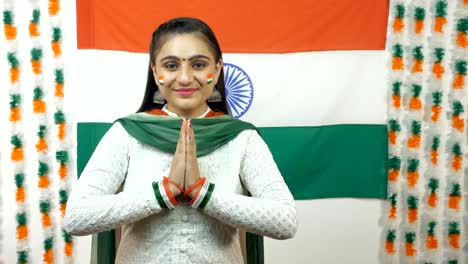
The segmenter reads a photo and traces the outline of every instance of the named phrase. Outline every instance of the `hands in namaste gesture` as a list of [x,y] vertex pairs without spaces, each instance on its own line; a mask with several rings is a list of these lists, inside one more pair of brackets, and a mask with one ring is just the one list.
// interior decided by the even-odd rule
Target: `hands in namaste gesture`
[[[179,185],[185,190],[200,179],[200,175],[196,153],[196,146],[193,128],[191,120],[183,119],[178,142],[168,178],[175,183]],[[181,194],[181,191],[172,184],[169,184],[171,192],[175,197]],[[195,194],[195,189],[187,195],[191,197]]]

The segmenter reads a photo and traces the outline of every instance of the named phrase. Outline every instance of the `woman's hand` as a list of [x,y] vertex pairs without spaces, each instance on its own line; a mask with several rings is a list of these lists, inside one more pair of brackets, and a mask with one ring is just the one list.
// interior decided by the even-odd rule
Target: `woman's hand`
[[[183,119],[178,142],[171,166],[170,172],[168,178],[179,185],[184,189],[188,186],[183,187],[185,183],[186,165],[186,146],[187,130],[188,124],[187,120]],[[178,196],[182,192],[172,184],[169,184],[170,189],[174,197]]]
[[[185,147],[186,151],[185,177],[185,189],[189,188],[189,187],[195,183],[200,179],[200,175],[196,151],[196,145],[193,128],[192,123],[192,119],[187,122],[189,123],[186,127],[186,143]],[[193,196],[198,188],[195,188],[192,192],[188,194],[189,198]]]

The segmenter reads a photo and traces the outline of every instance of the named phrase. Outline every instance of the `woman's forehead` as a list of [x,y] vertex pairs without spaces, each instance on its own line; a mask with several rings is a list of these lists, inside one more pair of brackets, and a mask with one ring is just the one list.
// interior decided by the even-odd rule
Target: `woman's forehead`
[[193,33],[173,34],[169,35],[166,39],[162,41],[162,45],[159,51],[156,55],[157,58],[170,55],[172,56],[188,58],[198,54],[207,56],[211,58],[214,57],[211,49],[209,44],[205,37],[201,34],[197,32],[198,33]]

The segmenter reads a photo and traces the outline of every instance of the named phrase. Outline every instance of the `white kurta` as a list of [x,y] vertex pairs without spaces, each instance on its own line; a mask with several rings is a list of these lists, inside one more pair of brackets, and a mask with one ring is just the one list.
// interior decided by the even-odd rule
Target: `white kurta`
[[[162,209],[157,202],[152,186],[152,182],[162,180],[169,172],[173,156],[148,145],[139,142],[128,134],[120,123],[115,123],[101,140],[69,197],[64,223],[65,229],[73,235],[86,235],[111,229],[122,226],[122,235],[115,263],[135,264],[150,263],[243,263],[238,228],[244,228],[250,232],[278,239],[285,239],[293,237],[297,229],[295,202],[278,169],[266,144],[255,130],[242,131],[235,139],[208,155],[198,158],[200,174],[216,185],[212,195],[205,209],[192,209],[187,201],[183,201],[174,209]],[[245,196],[248,190],[253,197]],[[122,185],[123,191],[116,194]]]

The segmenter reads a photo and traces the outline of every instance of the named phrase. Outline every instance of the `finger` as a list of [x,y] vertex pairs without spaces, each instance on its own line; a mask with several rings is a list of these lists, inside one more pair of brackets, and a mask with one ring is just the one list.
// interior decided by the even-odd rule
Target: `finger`
[[[176,145],[176,153],[180,152],[182,137],[183,136],[182,131],[182,123],[181,125],[181,129],[179,133],[179,137]],[[181,124],[183,121],[182,119]]]
[[192,144],[191,143],[193,153],[196,158],[196,141],[194,129],[192,122],[189,124],[191,124],[190,128],[191,138],[191,142]]
[[182,119],[182,123],[180,131],[178,143],[176,152],[179,154],[185,154],[186,136],[186,130],[187,124],[186,126],[187,121],[184,119]]
[[188,124],[187,133],[187,139],[188,141],[186,145],[187,147],[187,154],[190,158],[194,159],[192,158],[196,157],[196,144],[195,140],[193,127],[192,120],[189,120]]

